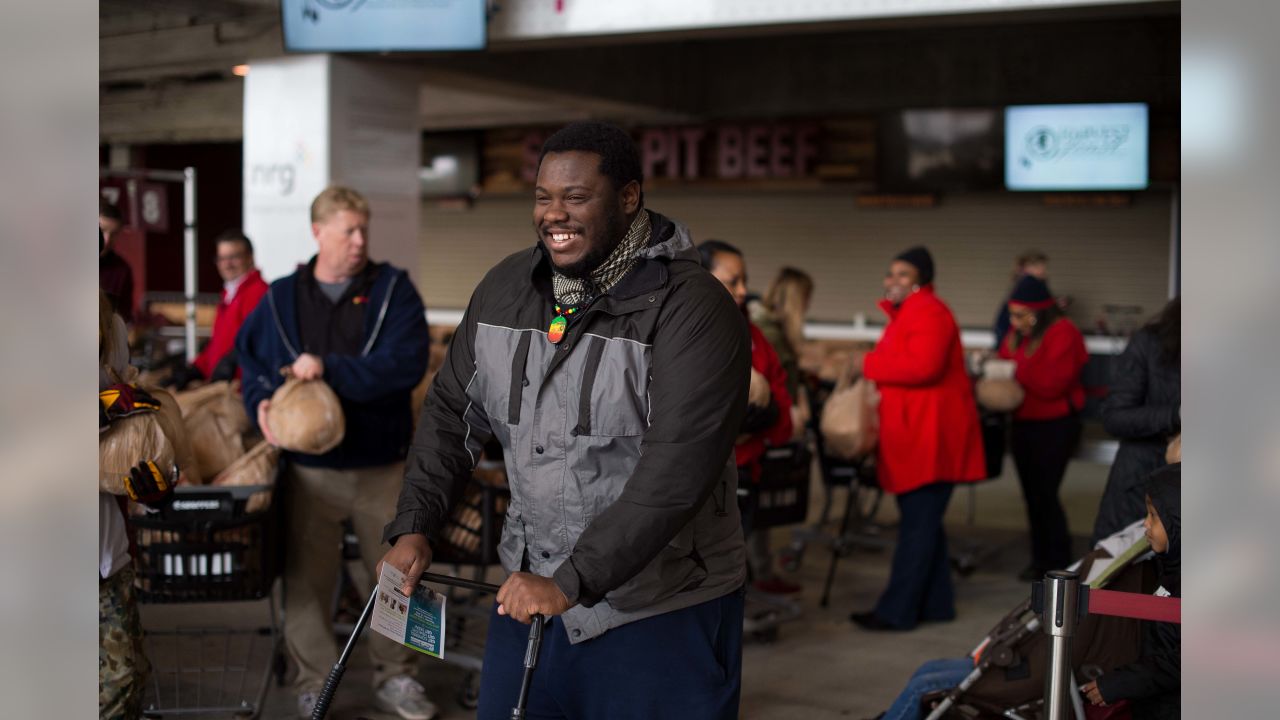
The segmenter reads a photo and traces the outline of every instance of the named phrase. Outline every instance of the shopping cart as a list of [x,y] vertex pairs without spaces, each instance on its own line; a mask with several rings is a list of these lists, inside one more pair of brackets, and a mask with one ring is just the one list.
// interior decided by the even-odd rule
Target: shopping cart
[[283,670],[274,586],[282,567],[281,520],[278,502],[271,502],[274,485],[230,487],[178,487],[169,506],[158,512],[132,516],[131,521],[136,530],[136,587],[140,602],[150,604],[266,601],[266,625],[244,628],[185,626],[147,632],[146,652],[152,666],[150,696],[143,704],[146,717],[206,714],[232,714],[252,718],[260,715],[272,673]]
[[[379,588],[375,586],[339,658],[332,668],[318,699],[312,714],[312,720],[323,720],[327,715],[329,706],[345,672],[346,667],[358,638],[368,623],[378,596]],[[522,681],[516,704],[512,709],[510,716],[511,720],[524,720],[533,671],[536,669],[545,619],[543,615],[536,614],[531,619],[529,636],[524,659]],[[451,592],[457,589],[466,589],[479,594],[496,596],[499,586],[481,582],[427,572],[422,574],[421,581],[449,586]]]
[[[475,709],[478,704],[480,679],[491,597],[497,591],[484,582],[487,570],[499,563],[497,548],[510,495],[501,461],[481,459],[433,548],[432,568],[451,567],[455,576],[469,575],[470,582],[446,584],[449,607],[449,630],[444,661],[467,671],[456,693],[456,700],[464,708]],[[346,560],[339,595],[352,611],[360,608],[365,599],[365,583],[355,581],[363,571],[358,539],[352,530],[344,534],[343,556]],[[340,637],[358,634],[349,620],[334,627]],[[497,454],[494,449],[486,448],[486,454]],[[370,582],[376,586],[376,578],[369,578]]]

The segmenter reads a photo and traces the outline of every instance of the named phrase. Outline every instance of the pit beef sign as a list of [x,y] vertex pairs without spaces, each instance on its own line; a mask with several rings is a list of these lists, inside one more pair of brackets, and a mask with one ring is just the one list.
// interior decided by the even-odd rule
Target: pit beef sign
[[[690,126],[641,129],[633,133],[640,150],[643,173],[646,179],[722,180],[800,178],[812,177],[819,157],[820,127],[814,123],[777,123],[773,124],[729,124],[710,127]],[[535,183],[540,149],[551,131],[529,131],[523,142],[522,180]]]

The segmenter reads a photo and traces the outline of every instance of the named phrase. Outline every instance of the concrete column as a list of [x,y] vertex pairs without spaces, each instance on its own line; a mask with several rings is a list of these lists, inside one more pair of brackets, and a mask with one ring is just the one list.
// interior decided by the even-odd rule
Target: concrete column
[[330,184],[344,184],[364,194],[371,201],[371,258],[395,264],[416,276],[419,268],[418,252],[420,135],[417,112],[417,84],[414,76],[386,63],[321,54],[282,57],[251,62],[245,85],[244,120],[244,229],[255,244],[257,262],[268,281],[282,277],[315,254],[315,243],[310,232],[309,206],[317,194]]

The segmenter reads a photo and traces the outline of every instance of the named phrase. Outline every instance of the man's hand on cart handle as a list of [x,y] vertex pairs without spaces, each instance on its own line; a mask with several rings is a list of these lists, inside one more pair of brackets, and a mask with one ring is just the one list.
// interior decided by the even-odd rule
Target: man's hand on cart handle
[[376,567],[375,576],[380,577],[383,563],[388,563],[405,574],[405,583],[401,590],[407,597],[412,594],[422,575],[430,566],[432,558],[432,551],[425,535],[420,533],[409,533],[397,537],[395,543]]
[[524,624],[529,624],[534,613],[550,617],[560,615],[570,609],[571,605],[568,599],[552,579],[524,572],[515,572],[502,585],[496,597],[499,604],[498,611],[499,615],[507,615]]
[[267,399],[262,401],[258,404],[257,413],[257,421],[259,428],[263,434],[265,440],[272,446],[279,447],[279,444],[270,429],[267,419],[271,401]]

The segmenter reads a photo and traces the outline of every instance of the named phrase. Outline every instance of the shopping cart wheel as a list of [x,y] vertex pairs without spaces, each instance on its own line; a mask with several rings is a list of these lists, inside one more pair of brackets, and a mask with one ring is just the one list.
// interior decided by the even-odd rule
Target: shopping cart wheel
[[465,677],[460,687],[456,698],[459,705],[468,710],[475,710],[478,706],[480,683],[480,674],[475,672],[470,672]]

